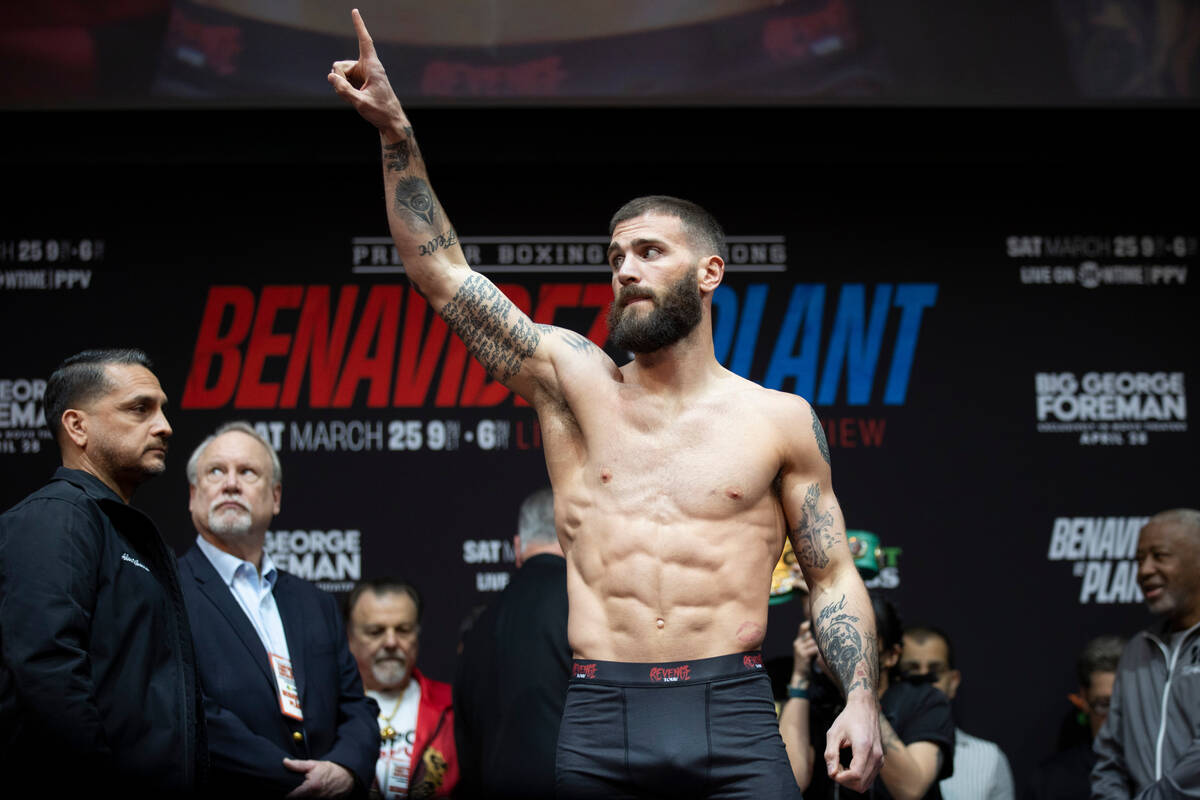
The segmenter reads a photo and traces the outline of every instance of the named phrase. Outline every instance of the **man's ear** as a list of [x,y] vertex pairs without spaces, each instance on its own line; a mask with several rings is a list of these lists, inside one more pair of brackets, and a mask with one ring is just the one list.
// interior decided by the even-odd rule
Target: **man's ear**
[[274,499],[273,515],[277,515],[280,513],[281,505],[281,501],[282,487],[281,483],[276,482],[273,487],[273,501]]
[[961,682],[961,672],[955,668],[948,673],[948,697],[952,699],[954,698]]
[[68,409],[63,412],[61,420],[62,431],[76,446],[82,449],[86,446],[88,438],[88,417],[87,412],[79,409]]
[[513,536],[513,544],[515,561],[515,565],[518,569],[521,566],[523,561],[521,551],[521,538],[519,534]]
[[884,653],[881,660],[881,665],[885,670],[893,668],[899,661],[902,653],[902,646],[899,644],[895,644]]
[[717,255],[710,255],[698,265],[700,272],[698,283],[700,288],[704,293],[709,294],[715,291],[722,281],[725,267],[723,259]]

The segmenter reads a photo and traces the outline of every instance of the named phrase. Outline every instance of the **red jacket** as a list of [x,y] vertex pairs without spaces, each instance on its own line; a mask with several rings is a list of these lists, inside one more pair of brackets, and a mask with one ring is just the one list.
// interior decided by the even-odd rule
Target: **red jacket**
[[455,744],[451,684],[429,679],[414,667],[413,672],[421,691],[410,776],[408,797],[413,798],[446,797],[450,795],[459,780],[459,768]]

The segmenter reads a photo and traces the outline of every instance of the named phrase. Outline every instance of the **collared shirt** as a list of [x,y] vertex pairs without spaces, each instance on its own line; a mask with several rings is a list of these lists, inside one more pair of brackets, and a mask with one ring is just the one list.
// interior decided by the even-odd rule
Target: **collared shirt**
[[955,733],[954,774],[940,783],[942,797],[946,800],[1013,800],[1015,793],[1013,777],[1007,758],[996,744],[970,735],[957,728]]
[[273,589],[278,577],[278,571],[268,553],[263,552],[261,574],[254,564],[239,558],[216,547],[201,536],[197,536],[196,543],[201,552],[206,556],[226,585],[254,628],[267,652],[290,660],[290,656],[281,618],[273,594]]

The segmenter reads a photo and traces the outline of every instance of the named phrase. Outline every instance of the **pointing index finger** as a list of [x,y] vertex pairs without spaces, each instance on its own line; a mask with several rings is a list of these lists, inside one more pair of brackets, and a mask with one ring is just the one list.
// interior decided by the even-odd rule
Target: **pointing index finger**
[[361,59],[374,54],[373,41],[363,21],[359,10],[356,8],[352,10],[352,18],[356,32],[359,44],[359,58]]

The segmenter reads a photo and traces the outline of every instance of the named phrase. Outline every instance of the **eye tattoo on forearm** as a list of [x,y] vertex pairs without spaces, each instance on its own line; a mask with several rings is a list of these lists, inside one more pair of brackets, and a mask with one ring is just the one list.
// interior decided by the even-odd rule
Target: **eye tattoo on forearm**
[[435,212],[435,207],[433,195],[426,181],[422,179],[413,177],[406,177],[398,180],[394,192],[396,213],[406,212],[416,217],[428,225],[432,225]]

